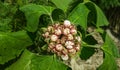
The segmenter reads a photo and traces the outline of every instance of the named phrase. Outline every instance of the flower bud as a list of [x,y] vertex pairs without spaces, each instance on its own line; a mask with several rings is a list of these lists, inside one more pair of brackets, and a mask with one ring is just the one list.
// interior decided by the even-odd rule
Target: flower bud
[[54,29],[53,28],[52,26],[48,26],[47,30],[50,32]]
[[44,37],[48,37],[49,36],[49,32],[46,32],[44,35]]
[[61,58],[64,60],[68,60],[69,58],[70,57],[66,54],[67,55],[61,55]]
[[73,40],[74,38],[72,34],[69,34],[68,36],[68,40]]
[[74,47],[71,45],[66,46],[67,49],[72,49]]
[[66,41],[65,46],[73,45],[75,44],[71,41]]
[[57,41],[58,37],[57,35],[52,35],[51,37],[51,41]]
[[65,20],[64,23],[64,25],[65,27],[69,27],[71,24],[69,20]]
[[80,44],[76,44],[75,50],[76,49],[78,52],[80,49]]
[[76,39],[79,43],[81,40],[80,36],[77,36]]
[[76,50],[74,49],[69,49],[68,52],[74,54],[76,53]]
[[63,32],[59,29],[56,29],[55,32],[56,35],[61,35],[62,33]]
[[55,45],[52,41],[49,45],[49,48],[52,49],[56,46]]
[[70,33],[74,35],[77,34],[77,30],[74,28],[73,27],[70,31]]
[[57,44],[55,48],[56,48],[57,51],[61,51],[63,48],[64,47],[60,44]]
[[70,29],[69,28],[65,28],[63,31],[63,34],[66,35],[70,34]]

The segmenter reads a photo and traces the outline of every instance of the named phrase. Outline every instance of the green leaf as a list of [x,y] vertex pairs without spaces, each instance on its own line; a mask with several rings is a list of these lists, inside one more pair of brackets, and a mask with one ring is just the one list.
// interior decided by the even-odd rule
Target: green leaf
[[31,32],[33,32],[37,30],[39,21],[39,17],[44,14],[46,14],[50,16],[51,16],[51,12],[55,9],[54,8],[49,6],[45,6],[33,4],[29,4],[27,5],[26,5],[20,8],[20,10],[24,12],[26,17],[27,23],[27,30]]
[[95,49],[90,47],[83,47],[81,51],[80,57],[82,60],[86,60],[90,58],[95,52]]
[[45,55],[47,56],[44,55],[40,55],[42,56],[36,56],[32,58],[31,65],[31,69],[34,70],[67,70],[68,67],[59,61],[53,56]]
[[26,50],[24,52],[18,61],[17,61],[5,70],[17,70],[15,69],[20,70],[67,70],[68,67],[59,61],[55,58],[53,57],[55,56],[47,55],[36,55]]
[[31,45],[32,43],[31,39],[29,37],[26,32],[27,31],[21,31],[17,32],[10,32],[12,33],[8,32],[10,33],[0,32],[0,64],[4,64],[4,63],[9,61],[10,60],[15,58],[19,56],[20,54],[26,47]]
[[70,21],[76,25],[79,25],[83,27],[85,31],[87,27],[87,18],[89,11],[87,7],[82,3],[79,4],[79,5],[75,7],[69,15],[68,18]]
[[114,56],[115,57],[119,57],[119,51],[117,47],[114,43],[112,39],[110,38],[108,34],[106,34],[105,41],[105,42],[102,48],[104,51]]
[[[65,12],[66,12],[69,6],[69,4],[74,0],[51,0],[57,7],[57,8],[61,9]],[[64,3],[64,4],[63,5],[63,3]]]
[[102,65],[100,67],[99,66],[97,70],[117,70],[117,64],[115,60],[114,56],[110,55],[110,54],[105,52],[105,58]]
[[20,59],[18,59],[15,63],[10,66],[11,67],[6,68],[6,70],[17,70],[15,69],[20,70],[30,70],[30,68],[31,58],[32,58],[34,54],[30,52],[27,50],[26,50],[22,53],[22,57],[21,55]]
[[[90,19],[92,23],[94,22],[95,23],[97,27],[102,26],[108,25],[109,23],[107,19],[101,9],[94,3],[89,1],[90,2],[86,2],[85,4],[91,12],[89,14],[89,19]],[[91,20],[91,19],[92,19],[93,20]]]

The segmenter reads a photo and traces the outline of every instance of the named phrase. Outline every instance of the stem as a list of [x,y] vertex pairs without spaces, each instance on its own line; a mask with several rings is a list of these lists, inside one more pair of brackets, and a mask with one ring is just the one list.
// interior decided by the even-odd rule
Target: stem
[[54,22],[51,15],[50,14],[50,19],[53,25]]

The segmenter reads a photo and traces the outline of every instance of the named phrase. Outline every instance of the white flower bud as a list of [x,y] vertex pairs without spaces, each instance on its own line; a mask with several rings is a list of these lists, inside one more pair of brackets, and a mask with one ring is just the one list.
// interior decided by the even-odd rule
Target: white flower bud
[[62,33],[63,32],[59,29],[56,29],[55,32],[56,35],[61,35]]
[[58,37],[57,35],[52,35],[51,37],[51,41],[57,41]]
[[68,60],[69,58],[70,57],[66,54],[67,55],[61,55],[61,58],[64,60]]
[[44,37],[48,37],[49,36],[49,32],[46,32],[44,35]]
[[78,46],[74,48],[78,51],[80,50],[80,47],[79,48]]
[[76,50],[74,49],[69,49],[68,52],[74,54],[76,53]]
[[77,34],[77,30],[74,28],[73,27],[70,31],[70,33],[74,35]]
[[68,54],[68,51],[65,49],[63,49],[61,53],[64,55]]
[[69,34],[68,36],[68,40],[73,40],[74,38],[72,34]]
[[56,48],[57,51],[61,51],[63,48],[64,47],[60,44],[57,44],[55,48]]
[[65,46],[73,45],[75,44],[71,41],[66,41]]
[[70,29],[69,28],[65,28],[63,31],[63,34],[66,35],[70,34]]
[[53,30],[53,27],[52,26],[48,26],[47,30],[49,31],[49,32]]
[[52,49],[56,46],[55,45],[52,41],[49,45],[49,48]]
[[69,27],[71,24],[69,20],[65,20],[64,23],[64,25],[65,27]]
[[76,39],[79,43],[81,40],[80,36],[77,36]]
[[74,47],[71,45],[66,46],[67,49],[72,49]]

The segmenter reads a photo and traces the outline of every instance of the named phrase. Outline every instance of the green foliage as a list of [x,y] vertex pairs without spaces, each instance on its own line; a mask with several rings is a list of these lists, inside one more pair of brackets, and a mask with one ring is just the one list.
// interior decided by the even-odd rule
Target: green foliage
[[95,52],[95,49],[93,48],[87,47],[83,47],[81,51],[80,57],[82,60],[86,60],[90,58]]
[[[90,21],[89,22],[94,23],[94,25],[98,26],[96,27],[108,25],[109,23],[107,20],[107,19],[102,11],[97,5],[92,2],[87,2],[86,5],[89,9],[91,11],[89,15],[89,19]],[[92,16],[92,20],[91,18]]]
[[25,50],[22,55],[20,59],[16,62],[6,69],[7,70],[17,70],[15,69],[20,70],[67,70],[68,67],[61,62],[57,60],[54,56],[46,55],[36,55],[32,53],[27,50]]
[[[102,48],[96,47],[97,43],[98,44],[97,40],[93,37],[94,33],[89,33],[87,29],[89,26],[93,26],[96,30],[96,31],[102,35],[105,31],[99,27],[103,26],[107,26],[109,24],[104,14],[100,8],[94,3],[90,1],[86,0],[78,0],[75,1],[71,0],[22,0],[7,0],[5,1],[0,2],[0,29],[0,65],[1,63],[4,67],[5,65],[6,70],[67,70],[68,66],[64,64],[63,63],[57,56],[47,52],[46,49],[47,46],[42,37],[42,28],[44,31],[44,27],[47,27],[47,25],[54,24],[54,22],[61,22],[65,20],[65,19],[69,20],[74,24],[75,24],[78,30],[78,35],[81,35],[83,39],[81,43],[80,57],[85,60],[89,59],[94,53],[96,49],[102,49],[105,55],[103,63],[98,69],[99,70],[117,70],[117,66],[115,60],[115,58],[120,57],[119,53],[115,45],[111,39],[108,35],[104,35],[105,37],[104,44],[103,44]],[[15,62],[9,63],[10,60],[15,60],[15,58],[18,60]],[[20,58],[16,58],[16,57],[20,56]],[[41,47],[44,45],[46,47]],[[70,7],[70,5],[72,6],[74,7]],[[104,37],[100,36],[103,38],[104,40]]]
[[83,27],[85,31],[87,27],[87,18],[89,11],[87,7],[82,3],[79,4],[79,5],[75,7],[69,15],[68,18],[71,22],[77,25],[79,25]]
[[103,63],[99,68],[98,66],[98,70],[117,70],[117,66],[114,56],[106,52],[105,53],[105,57]]
[[113,41],[109,36],[110,35],[106,35],[105,40],[105,42],[102,48],[104,51],[110,54],[115,57],[119,57],[119,53],[116,45],[115,45]]
[[41,55],[39,56],[35,56],[32,58],[31,65],[31,69],[34,70],[67,70],[68,67],[56,59],[56,57],[52,55],[53,56],[47,55]]
[[27,34],[26,31],[20,31],[18,32],[0,32],[0,43],[1,41],[0,46],[0,64],[4,64],[4,63],[9,61],[10,60],[19,56],[20,54],[24,49],[32,44],[31,40]]
[[39,17],[44,14],[46,14],[50,16],[51,16],[51,12],[55,9],[49,6],[45,6],[32,4],[28,4],[30,5],[26,5],[20,8],[20,10],[24,12],[26,17],[27,23],[27,28],[26,29],[31,32],[35,32],[37,30],[39,21]]
[[[65,12],[66,12],[69,6],[72,1],[73,0],[51,0],[57,7],[57,8],[61,9]],[[62,4],[63,2],[64,4],[65,5]],[[61,2],[62,2],[62,3],[61,4]]]
[[18,58],[18,61],[17,61],[9,67],[5,69],[8,70],[17,70],[15,69],[20,70],[30,70],[30,65],[32,57],[34,54],[30,52],[27,50],[25,50],[22,54],[22,55],[19,60]]

